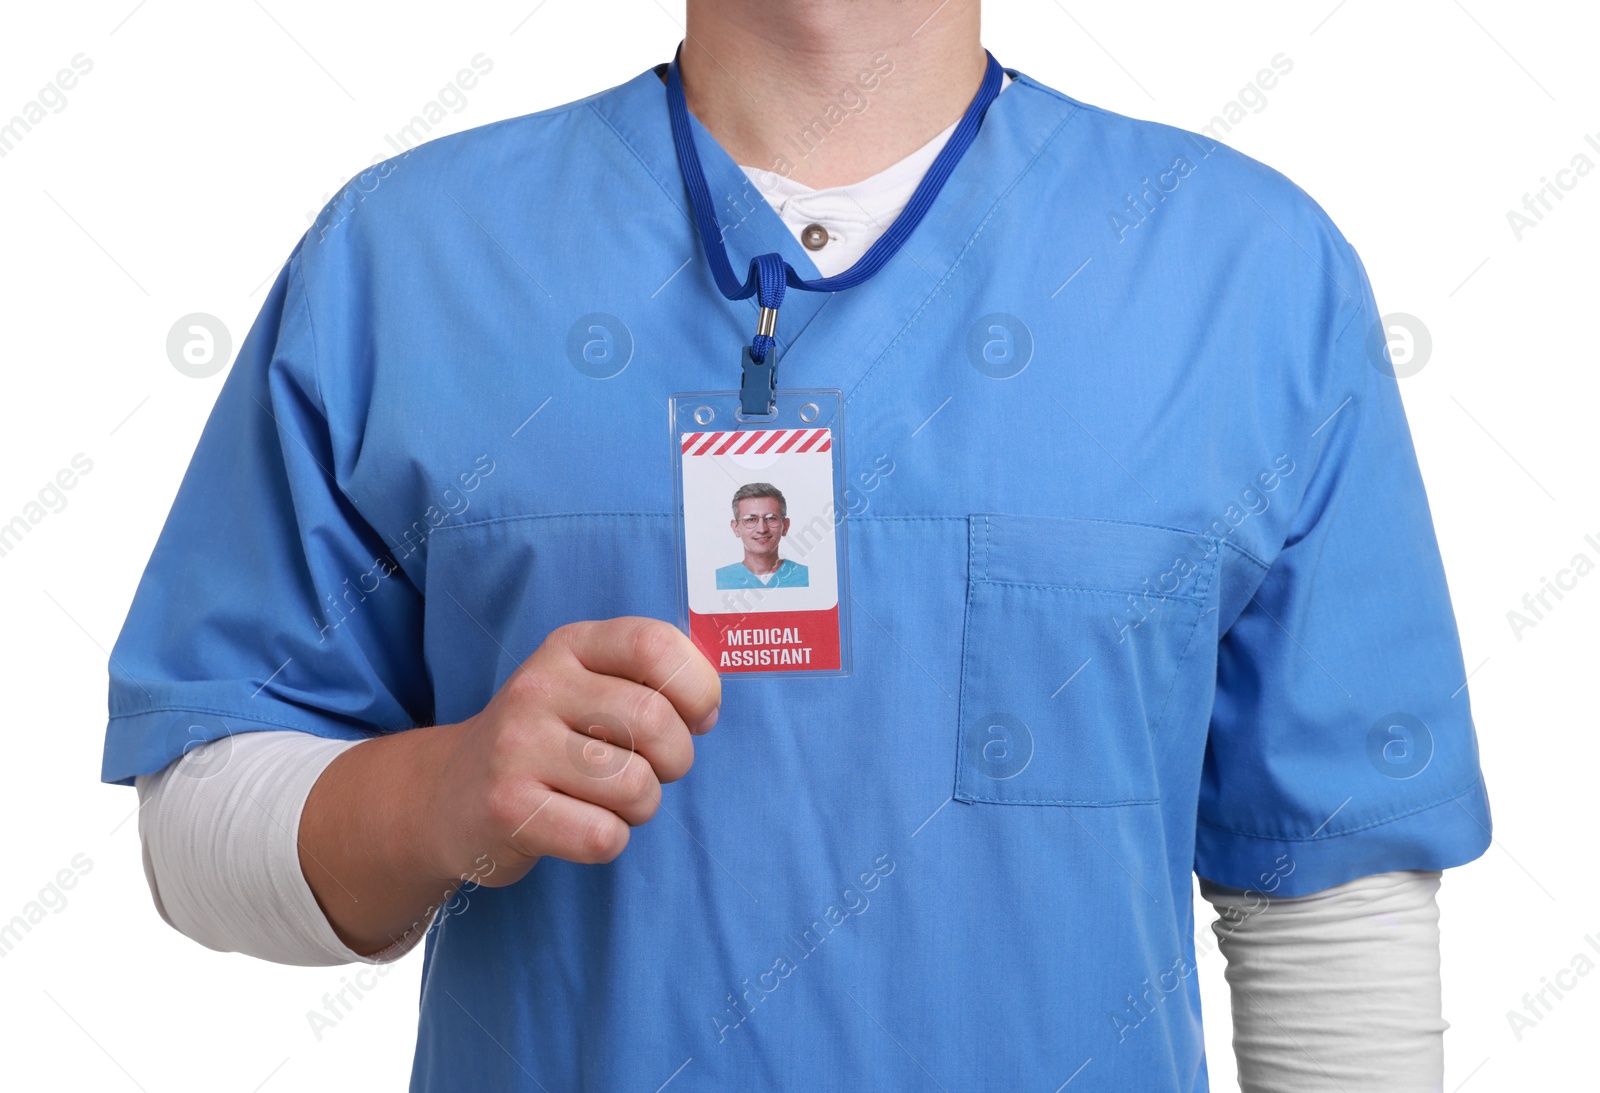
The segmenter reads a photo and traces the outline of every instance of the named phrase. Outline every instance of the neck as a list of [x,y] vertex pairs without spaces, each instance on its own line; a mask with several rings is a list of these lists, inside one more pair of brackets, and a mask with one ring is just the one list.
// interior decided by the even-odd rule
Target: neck
[[894,0],[687,0],[687,34],[682,46],[680,67],[688,108],[737,163],[781,174],[817,189],[860,181],[899,161],[959,119],[979,88],[986,60],[979,38],[979,0],[955,0],[910,4]]

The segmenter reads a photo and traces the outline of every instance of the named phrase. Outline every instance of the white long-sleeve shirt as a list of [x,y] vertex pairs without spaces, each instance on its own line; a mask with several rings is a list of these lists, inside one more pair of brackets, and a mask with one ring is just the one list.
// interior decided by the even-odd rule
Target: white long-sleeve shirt
[[[1201,892],[1222,916],[1213,927],[1227,961],[1241,1089],[1245,1092],[1433,1093],[1442,1083],[1442,1033],[1436,872],[1397,872],[1365,877],[1302,898],[1277,898],[1201,882]],[[416,939],[364,956],[338,939],[302,874],[297,839],[300,816],[312,786],[330,762],[352,744],[293,732],[259,732],[201,745],[158,774],[137,778],[146,875],[158,910],[170,925],[210,948],[291,964],[381,963],[404,956]],[[899,162],[858,184],[817,190],[753,167],[743,169],[826,277],[853,265],[894,220],[953,130],[954,125]]]

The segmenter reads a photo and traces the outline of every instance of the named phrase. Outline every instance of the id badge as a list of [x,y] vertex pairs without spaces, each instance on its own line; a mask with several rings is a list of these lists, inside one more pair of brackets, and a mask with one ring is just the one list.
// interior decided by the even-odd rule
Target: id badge
[[738,392],[683,393],[672,396],[670,415],[676,497],[680,625],[722,674],[849,675],[850,664],[842,403],[840,390],[789,389],[776,391],[776,412],[760,419],[743,416]]

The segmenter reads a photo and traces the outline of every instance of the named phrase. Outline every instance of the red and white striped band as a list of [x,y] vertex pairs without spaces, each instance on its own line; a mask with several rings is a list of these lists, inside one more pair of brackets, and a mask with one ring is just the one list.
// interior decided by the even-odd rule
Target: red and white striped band
[[782,454],[829,451],[831,447],[831,431],[826,428],[807,429],[745,430],[687,433],[682,434],[682,454],[692,456],[705,455]]

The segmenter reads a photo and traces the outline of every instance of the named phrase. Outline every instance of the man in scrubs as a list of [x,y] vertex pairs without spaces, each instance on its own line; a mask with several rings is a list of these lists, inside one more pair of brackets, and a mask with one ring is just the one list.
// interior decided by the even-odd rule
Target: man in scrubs
[[740,539],[744,549],[743,561],[718,568],[716,572],[716,588],[721,589],[804,587],[809,585],[808,567],[789,559],[779,559],[779,546],[790,527],[786,502],[781,492],[768,483],[749,483],[739,488],[732,497],[733,515],[730,524],[734,535]]
[[[1352,248],[1313,201],[1278,173],[1203,137],[1085,105],[1018,70],[989,69],[975,0],[689,0],[680,68],[692,135],[735,271],[775,252],[805,280],[843,272],[892,226],[949,142],[971,139],[917,226],[870,279],[843,292],[788,291],[776,329],[778,387],[839,389],[846,406],[851,674],[846,677],[719,676],[676,627],[676,528],[666,407],[675,392],[735,390],[759,309],[717,288],[671,135],[665,65],[588,99],[431,142],[355,181],[292,251],[226,381],[114,649],[104,779],[139,786],[147,875],[162,915],[202,944],[297,964],[392,960],[427,937],[414,1090],[1060,1089],[1190,1093],[1206,1089],[1192,879],[1219,908],[1245,1089],[1431,1091],[1443,1072],[1436,902],[1440,872],[1481,855],[1491,833],[1460,649],[1428,506],[1368,280]],[[619,371],[597,370],[585,350],[594,327],[606,329]],[[973,132],[957,123],[1000,84]]]

